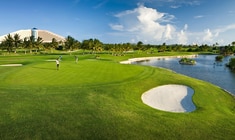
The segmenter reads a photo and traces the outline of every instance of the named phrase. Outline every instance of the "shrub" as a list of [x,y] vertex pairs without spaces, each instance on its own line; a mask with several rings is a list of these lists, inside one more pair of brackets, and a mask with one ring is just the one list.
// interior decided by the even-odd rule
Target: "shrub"
[[192,65],[196,64],[196,61],[192,59],[187,58],[183,58],[180,60],[179,61],[180,64]]
[[220,55],[216,56],[215,59],[216,61],[220,61],[221,62],[223,60],[224,56]]
[[227,65],[230,69],[235,70],[235,58],[231,58],[229,61],[229,63]]

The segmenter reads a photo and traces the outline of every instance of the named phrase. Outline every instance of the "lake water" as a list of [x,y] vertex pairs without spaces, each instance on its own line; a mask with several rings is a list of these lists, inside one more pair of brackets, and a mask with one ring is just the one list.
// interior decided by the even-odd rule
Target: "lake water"
[[155,59],[147,61],[137,62],[135,62],[135,64],[148,65],[153,66],[166,68],[182,74],[209,82],[218,86],[226,90],[232,94],[235,95],[235,72],[233,72],[228,68],[224,64],[228,63],[230,58],[235,56],[229,56],[224,58],[222,62],[215,62],[215,59],[216,55],[198,55],[198,57],[192,58],[196,60],[196,65],[183,65],[179,64],[179,62],[180,58],[175,58]]

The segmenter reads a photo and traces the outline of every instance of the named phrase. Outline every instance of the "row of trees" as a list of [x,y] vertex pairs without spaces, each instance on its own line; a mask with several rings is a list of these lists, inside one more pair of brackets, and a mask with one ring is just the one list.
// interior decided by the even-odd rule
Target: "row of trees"
[[17,49],[20,48],[25,48],[29,49],[29,50],[32,54],[32,49],[38,50],[43,46],[41,45],[43,41],[41,37],[39,37],[35,40],[36,39],[32,36],[31,36],[28,38],[24,38],[23,40],[21,39],[20,38],[19,34],[14,34],[16,35],[12,36],[9,34],[5,37],[5,40],[1,42],[0,46],[2,50],[7,50],[8,54],[9,53],[14,51],[16,54]]
[[34,51],[36,52],[41,51],[45,51],[50,50],[51,52],[54,50],[63,50],[72,51],[78,49],[88,50],[97,51],[102,51],[103,49],[103,43],[98,40],[99,39],[94,39],[84,40],[82,43],[70,36],[66,37],[64,42],[60,41],[57,41],[54,37],[50,43],[44,42],[43,43],[43,39],[41,37],[35,38],[34,36],[26,37],[23,40],[21,39],[19,34],[16,34],[13,36],[9,34],[5,37],[5,38],[0,44],[0,48],[2,51],[5,50],[9,53],[13,52],[17,53],[15,52],[19,49],[23,49],[28,52],[31,53]]
[[42,38],[40,37],[36,38],[36,40],[34,36],[27,37],[29,38],[20,39],[20,35],[16,34],[12,36],[9,33],[5,38],[0,44],[0,49],[2,50],[6,50],[8,53],[15,52],[15,54],[18,49],[24,49],[26,54],[26,52],[32,53],[34,50],[34,52],[43,51],[49,51],[53,52],[53,50],[63,50],[70,51],[70,52],[78,49],[82,49],[83,51],[87,50],[91,53],[99,53],[103,51],[107,51],[114,55],[122,55],[127,52],[130,51],[137,50],[138,52],[142,52],[144,51],[150,53],[154,53],[155,51],[159,52],[172,51],[182,51],[197,52],[201,51],[206,52],[204,51],[215,52],[220,52],[224,55],[229,55],[235,53],[235,42],[233,42],[229,46],[219,47],[217,42],[214,46],[205,45],[179,45],[181,44],[166,45],[166,43],[164,43],[160,45],[156,45],[144,44],[140,41],[138,43],[134,44],[129,43],[109,44],[105,44],[100,41],[97,39],[92,39],[84,40],[81,42],[70,36],[66,37],[64,42],[60,41],[57,41],[54,37],[50,43],[44,43]]

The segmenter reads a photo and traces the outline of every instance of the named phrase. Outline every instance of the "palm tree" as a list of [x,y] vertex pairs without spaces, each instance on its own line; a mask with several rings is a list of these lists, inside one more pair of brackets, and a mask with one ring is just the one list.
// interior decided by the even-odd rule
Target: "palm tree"
[[30,51],[30,53],[32,53],[32,49],[35,48],[36,44],[35,46],[35,37],[34,36],[30,36],[29,40],[28,41],[28,47]]
[[26,53],[26,49],[29,48],[29,44],[28,39],[26,36],[23,40],[23,41],[22,45],[24,49],[25,47],[25,55]]
[[16,51],[19,46],[22,42],[21,38],[20,40],[20,35],[19,34],[15,34],[13,38],[13,41],[15,49],[15,54],[16,52]]
[[104,44],[97,39],[94,39],[93,43],[94,41],[93,45],[94,45],[93,47],[93,51],[96,52],[98,51],[99,52],[103,50],[102,45]]
[[158,49],[159,52],[165,52],[166,48],[166,43],[163,43]]
[[223,51],[223,55],[225,55],[225,56],[233,54],[234,51],[232,46],[225,46]]
[[131,48],[131,44],[129,43],[124,43],[123,46],[124,50],[124,54],[130,50]]
[[88,49],[89,40],[83,40],[81,44],[81,49],[83,49],[83,54],[86,52],[84,51]]
[[89,39],[88,42],[88,50],[91,50],[92,54],[93,52],[93,48],[94,44],[93,46],[94,42],[93,39]]
[[235,41],[234,41],[231,43],[233,47],[234,45],[235,47]]
[[[29,52],[32,53],[32,49],[36,47],[36,44],[37,40],[35,43],[35,39],[34,36],[30,36],[29,38],[25,37],[23,41],[23,44],[24,48],[29,49]],[[26,55],[26,50],[25,53]]]
[[8,52],[9,54],[13,49],[14,45],[14,41],[12,36],[9,34],[5,37],[5,40],[3,41],[5,45]]
[[[65,48],[70,51],[72,51],[77,48],[78,48],[80,44],[77,40],[70,36],[68,36],[65,41]],[[71,56],[71,53],[70,54]]]
[[51,49],[51,54],[53,52],[53,48],[54,50],[58,45],[59,44],[55,38],[53,38],[51,43],[49,43],[49,47],[51,47],[48,49]]
[[97,50],[101,50],[102,44],[98,39],[92,39],[92,38],[88,40],[84,40],[82,44],[82,48],[85,49],[87,49],[91,51],[91,53],[95,53]]
[[39,50],[43,48],[42,42],[43,44],[43,39],[40,37],[38,37],[35,43],[35,41],[32,43],[36,45],[33,45],[37,48],[36,50],[36,54],[38,49]]
[[139,50],[138,52],[139,54],[140,50],[142,50],[142,48],[143,42],[139,41],[137,44],[137,49]]

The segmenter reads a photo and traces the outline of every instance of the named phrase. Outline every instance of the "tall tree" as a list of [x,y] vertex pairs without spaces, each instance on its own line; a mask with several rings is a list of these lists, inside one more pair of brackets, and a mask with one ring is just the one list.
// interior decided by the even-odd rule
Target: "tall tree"
[[233,46],[235,46],[235,41],[234,41],[230,44]]
[[83,40],[81,44],[81,48],[83,51],[83,55],[85,52],[85,50],[88,50],[88,45],[89,47],[88,43],[89,45],[89,40]]
[[[30,36],[29,38],[25,37],[23,41],[23,45],[25,49],[28,49],[31,54],[33,49],[34,48],[36,47],[36,44],[37,40],[36,42],[34,36]],[[25,52],[26,54],[26,51]]]
[[68,36],[65,41],[65,48],[70,51],[73,51],[74,49],[78,49],[80,44],[80,42],[73,38],[74,37]]
[[43,39],[40,37],[39,37],[36,39],[37,40],[32,43],[35,44],[36,52],[41,49],[43,48],[42,42],[43,44]]
[[235,70],[235,58],[230,58],[228,65],[232,70]]
[[91,53],[96,53],[98,51],[102,51],[103,49],[103,43],[101,42],[97,39],[92,39],[92,38],[88,40],[83,40],[82,45],[81,46],[84,51],[86,49],[91,51]]
[[138,54],[140,51],[141,49],[142,51],[143,43],[144,42],[138,41],[137,46],[138,51],[139,49]]
[[13,38],[9,33],[5,38],[4,42],[3,40],[5,47],[6,45],[6,48],[9,54],[11,51],[12,51],[14,46],[14,42]]
[[161,52],[165,52],[166,48],[166,43],[163,43],[163,44],[159,46],[158,51]]
[[230,46],[225,46],[223,51],[223,55],[225,55],[225,56],[233,54],[234,51],[233,46],[232,46],[228,45]]
[[35,43],[35,37],[34,36],[30,36],[29,40],[28,41],[28,45],[30,52],[31,54],[34,47],[35,49],[36,44]]
[[94,42],[93,39],[89,39],[88,42],[88,51],[89,49],[92,53],[93,51]]
[[21,38],[20,40],[20,35],[19,34],[16,34],[13,36],[13,40],[15,51],[16,54],[16,51],[19,46],[22,42]]
[[94,39],[93,47],[93,51],[96,53],[97,52],[101,52],[103,50],[102,45],[104,44],[97,39]]
[[28,38],[26,36],[23,40],[23,41],[22,45],[25,50],[25,54],[26,54],[28,47],[29,49],[29,45]]
[[51,50],[51,54],[55,48],[58,47],[58,43],[59,44],[55,38],[53,38],[51,43],[49,45],[50,48],[49,49]]

